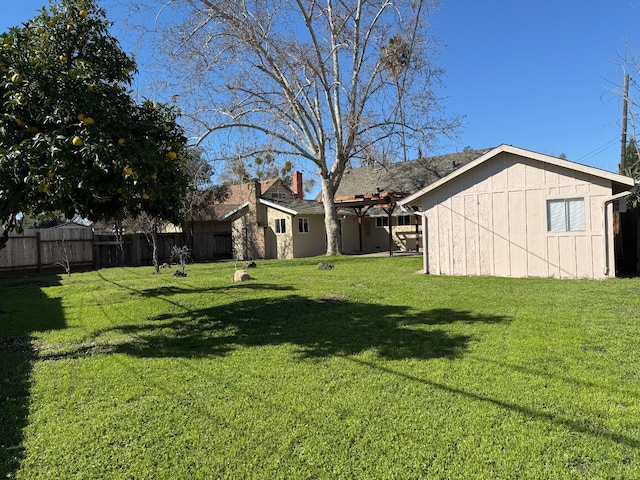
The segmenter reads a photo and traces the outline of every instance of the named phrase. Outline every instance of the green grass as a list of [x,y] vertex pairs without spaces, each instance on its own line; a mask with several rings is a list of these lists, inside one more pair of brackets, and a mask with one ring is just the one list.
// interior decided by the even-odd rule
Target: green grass
[[419,276],[420,258],[334,258],[335,270],[317,271],[318,259],[260,262],[249,283],[232,284],[233,263],[190,265],[187,278],[173,277],[168,270],[153,276],[151,268],[123,268],[61,276],[41,276],[0,280],[3,313],[0,318],[0,477],[27,479],[212,479],[364,479],[523,479],[640,478],[640,280],[577,281]]

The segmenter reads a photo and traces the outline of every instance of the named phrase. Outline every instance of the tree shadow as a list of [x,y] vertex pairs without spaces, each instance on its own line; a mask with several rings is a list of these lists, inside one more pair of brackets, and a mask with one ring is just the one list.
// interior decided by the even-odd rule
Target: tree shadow
[[444,384],[439,382],[398,371],[387,366],[381,365],[368,361],[351,357],[345,357],[349,361],[415,382],[423,384],[435,389],[457,396],[480,402],[514,412],[524,417],[545,421],[562,426],[572,432],[578,432],[607,439],[615,443],[624,444],[631,448],[640,448],[640,440],[631,436],[616,433],[595,424],[583,423],[567,415],[555,414],[492,397],[486,394],[478,393]]
[[311,299],[296,295],[282,297],[244,300],[224,305],[189,311],[179,315],[162,315],[154,318],[151,324],[121,327],[110,330],[131,337],[129,342],[112,346],[112,351],[143,357],[189,357],[225,355],[241,346],[294,345],[296,354],[301,358],[317,358],[341,355],[353,355],[372,350],[381,358],[393,360],[406,359],[455,358],[464,352],[471,338],[467,335],[454,335],[433,326],[457,322],[496,323],[506,321],[506,317],[477,315],[470,312],[445,309],[412,312],[408,307],[358,303],[333,298]]
[[25,454],[23,430],[27,426],[30,403],[31,376],[34,363],[38,358],[34,345],[34,332],[64,328],[66,324],[60,299],[50,298],[42,292],[42,287],[59,285],[59,277],[55,275],[0,280],[3,312],[0,316],[2,327],[0,331],[0,478],[14,478]]
[[[165,296],[171,296],[184,294],[205,293],[210,293],[220,291],[245,290],[259,290],[282,291],[292,291],[296,289],[291,286],[251,282],[251,283],[236,284],[207,288],[197,288],[178,286],[164,286],[138,290],[130,288],[132,295],[139,295],[146,298],[155,298]],[[127,288],[120,285],[115,282],[111,282],[123,288]]]

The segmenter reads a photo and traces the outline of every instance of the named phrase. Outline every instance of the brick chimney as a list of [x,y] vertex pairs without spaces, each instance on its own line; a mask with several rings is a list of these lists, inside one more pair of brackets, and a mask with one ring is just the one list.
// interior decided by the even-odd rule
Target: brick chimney
[[298,171],[294,171],[292,175],[292,190],[296,198],[303,199],[304,194],[302,173]]

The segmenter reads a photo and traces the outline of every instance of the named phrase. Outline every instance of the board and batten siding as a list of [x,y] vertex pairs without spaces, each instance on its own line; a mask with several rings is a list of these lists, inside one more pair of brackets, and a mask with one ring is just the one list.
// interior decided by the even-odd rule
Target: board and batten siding
[[[604,258],[603,201],[611,195],[611,184],[608,180],[507,152],[504,152],[442,185],[422,198],[423,223],[426,273],[458,275],[482,275],[515,277],[604,278]],[[584,198],[585,216],[585,230],[576,232],[547,232],[547,199]],[[613,252],[612,236],[609,232],[607,236]],[[609,204],[609,219],[613,209]]]

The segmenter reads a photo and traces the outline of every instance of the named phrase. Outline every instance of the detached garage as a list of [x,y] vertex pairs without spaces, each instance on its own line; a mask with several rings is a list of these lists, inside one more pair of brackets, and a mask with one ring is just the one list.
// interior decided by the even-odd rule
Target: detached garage
[[454,275],[482,275],[512,277],[601,278],[615,275],[613,217],[614,209],[624,205],[624,197],[635,184],[632,178],[507,145],[501,145],[436,182],[402,200],[401,205],[414,208],[422,218],[424,273]]

